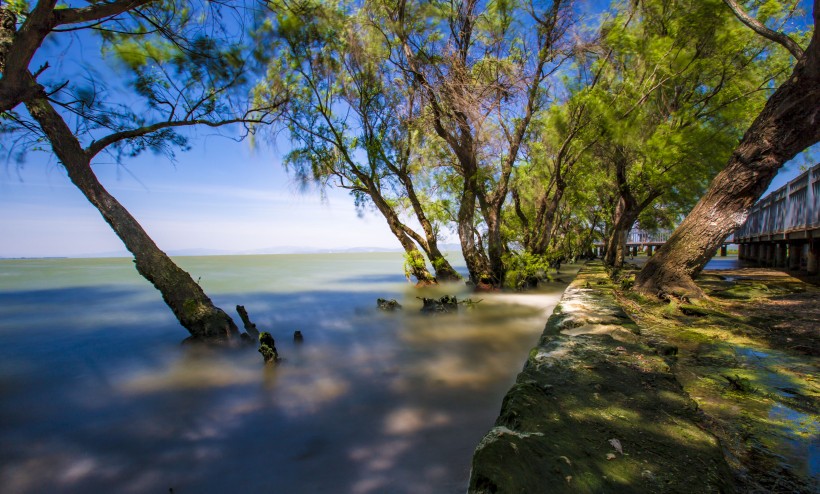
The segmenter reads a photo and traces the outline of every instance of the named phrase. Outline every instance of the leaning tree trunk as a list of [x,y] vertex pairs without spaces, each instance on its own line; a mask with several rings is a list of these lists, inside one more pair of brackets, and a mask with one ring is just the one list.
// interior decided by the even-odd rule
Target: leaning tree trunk
[[[441,252],[438,246],[438,238],[436,232],[427,216],[415,191],[415,188],[408,174],[403,171],[398,171],[399,178],[404,185],[415,214],[425,234],[425,238],[417,238],[416,241],[423,248],[435,271],[435,277],[438,282],[460,281],[461,277],[446,258]],[[409,236],[412,230],[408,230]]]
[[222,310],[214,305],[198,284],[163,252],[156,245],[135,219],[100,183],[91,168],[89,155],[81,146],[62,118],[50,104],[42,90],[39,97],[26,102],[26,106],[30,114],[39,124],[51,143],[53,150],[67,171],[70,179],[97,209],[134,256],[137,271],[157,288],[179,321],[190,333],[194,340],[231,340],[239,335],[237,327],[231,318]]
[[416,278],[418,286],[432,285],[437,283],[435,278],[429,271],[426,266],[426,262],[424,257],[417,247],[414,241],[406,233],[405,228],[396,212],[387,202],[381,194],[373,180],[361,173],[356,175],[366,184],[368,190],[368,194],[377,208],[386,220],[391,231],[405,250],[406,260],[405,267],[407,274]]
[[544,197],[544,205],[539,208],[540,218],[537,218],[536,225],[538,225],[538,231],[532,234],[535,239],[531,252],[540,255],[545,255],[549,247],[553,228],[555,223],[555,217],[558,211],[559,206],[564,193],[565,186],[561,183],[557,184],[553,195],[548,201]]
[[635,289],[648,294],[670,293],[675,294],[702,295],[693,281],[729,234],[744,222],[750,208],[765,190],[782,165],[804,149],[820,141],[820,41],[816,27],[820,13],[820,0],[814,0],[815,28],[811,42],[803,57],[798,62],[790,78],[777,89],[746,133],[731,157],[727,167],[716,176],[706,194],[668,240],[648,262],[636,278]]
[[428,238],[428,257],[434,268],[436,279],[440,282],[449,282],[460,281],[462,278],[460,274],[454,269],[449,261],[439,249],[436,241],[431,242],[431,238]]

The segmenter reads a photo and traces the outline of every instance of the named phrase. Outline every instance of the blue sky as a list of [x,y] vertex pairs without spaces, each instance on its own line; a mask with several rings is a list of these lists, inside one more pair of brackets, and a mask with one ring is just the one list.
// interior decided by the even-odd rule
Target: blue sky
[[[281,153],[262,145],[253,150],[248,141],[240,142],[201,131],[191,140],[192,151],[178,153],[175,163],[164,157],[147,154],[118,165],[102,157],[95,162],[94,169],[104,186],[125,205],[162,249],[171,252],[195,249],[239,253],[278,247],[308,247],[339,250],[358,247],[394,248],[400,247],[379,214],[369,212],[360,217],[346,191],[329,190],[325,201],[316,191],[300,192],[281,167]],[[0,257],[80,256],[125,253],[122,244],[97,212],[71,183],[57,160],[44,153],[31,154],[23,167],[11,162],[0,164]],[[772,186],[777,187],[800,172],[798,165],[783,169]]]
[[[104,186],[133,214],[162,249],[168,251],[199,249],[238,252],[284,246],[307,246],[319,248],[384,247],[394,248],[398,246],[381,218],[369,213],[360,218],[345,191],[330,191],[324,201],[316,191],[300,192],[281,167],[278,153],[265,149],[252,150],[250,144],[216,136],[193,139],[193,150],[178,155],[175,163],[162,156],[144,155],[121,166],[111,163],[97,163],[94,168]],[[125,251],[122,244],[97,212],[71,183],[59,163],[40,155],[21,168],[12,163],[3,166],[0,176],[0,257],[77,256]]]

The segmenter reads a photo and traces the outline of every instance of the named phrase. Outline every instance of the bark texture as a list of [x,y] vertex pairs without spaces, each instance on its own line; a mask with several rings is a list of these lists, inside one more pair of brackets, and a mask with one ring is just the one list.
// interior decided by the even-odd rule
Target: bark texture
[[188,330],[194,340],[231,340],[239,336],[237,327],[231,318],[221,309],[215,306],[201,288],[188,273],[177,266],[153,241],[134,218],[102,185],[92,171],[90,163],[92,156],[84,150],[63,119],[50,104],[41,87],[39,96],[25,103],[30,114],[38,122],[50,141],[54,152],[67,171],[70,179],[96,208],[133,255],[137,271],[156,287],[181,324]]
[[643,197],[639,198],[631,185],[627,176],[628,162],[627,154],[620,148],[616,148],[615,153],[615,172],[618,191],[618,197],[613,219],[613,226],[607,241],[604,263],[617,269],[623,267],[629,233],[641,213],[662,194],[650,188],[644,192]]
[[4,73],[5,71],[7,55],[13,43],[16,30],[16,17],[14,13],[4,8],[0,8],[0,73]]
[[466,175],[464,179],[464,187],[459,205],[457,230],[462,250],[462,254],[469,273],[470,280],[476,284],[491,284],[492,277],[489,262],[481,247],[480,241],[476,240],[475,222],[476,200],[475,190],[476,186],[470,182],[475,182],[475,175]]
[[636,220],[638,215],[637,204],[631,196],[627,197],[620,197],[615,211],[615,216],[612,230],[607,241],[604,259],[605,264],[617,268],[623,267],[626,246],[628,234]]
[[815,29],[809,45],[790,77],[774,93],[746,133],[731,157],[726,168],[716,176],[707,192],[670,238],[648,262],[636,278],[635,289],[648,294],[677,293],[700,295],[700,291],[693,281],[729,234],[744,222],[750,208],[766,189],[783,164],[808,147],[820,141],[820,41],[816,27],[820,11],[820,0],[814,0],[814,17]]

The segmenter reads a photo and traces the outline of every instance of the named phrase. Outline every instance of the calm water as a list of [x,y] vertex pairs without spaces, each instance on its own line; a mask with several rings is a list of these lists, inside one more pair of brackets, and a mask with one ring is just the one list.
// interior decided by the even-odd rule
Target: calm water
[[[0,261],[0,489],[4,492],[135,492],[214,493],[236,492],[317,493],[444,493],[465,491],[473,448],[495,420],[502,399],[535,342],[565,285],[557,284],[549,293],[468,295],[460,285],[424,291],[425,296],[450,294],[484,300],[472,310],[429,318],[418,313],[420,292],[404,281],[401,254],[362,254],[210,257],[178,259],[219,305],[234,315],[233,306],[243,304],[259,328],[271,331],[286,362],[278,368],[265,368],[255,350],[212,353],[178,344],[186,336],[155,290],[136,273],[129,259]],[[406,309],[396,314],[376,311],[376,298],[398,298]],[[306,336],[302,346],[291,342],[295,329]]]

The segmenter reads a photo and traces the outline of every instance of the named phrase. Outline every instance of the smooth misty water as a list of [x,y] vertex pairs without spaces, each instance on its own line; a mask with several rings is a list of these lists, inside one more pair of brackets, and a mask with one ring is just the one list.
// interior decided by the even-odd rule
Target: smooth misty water
[[[4,492],[148,492],[201,493],[211,492],[352,493],[444,493],[465,491],[473,448],[493,423],[501,403],[565,285],[555,284],[550,293],[470,295],[459,285],[422,292],[427,296],[447,293],[484,300],[472,310],[429,318],[418,313],[420,292],[404,281],[401,254],[343,254],[178,258],[218,304],[232,314],[235,304],[244,304],[260,329],[272,331],[285,364],[277,368],[264,368],[256,351],[213,352],[179,345],[185,334],[157,293],[134,269],[130,259],[0,261],[0,490]],[[378,298],[398,298],[406,310],[385,314],[374,309]],[[293,330],[302,330],[306,340],[301,346],[292,343]]]

